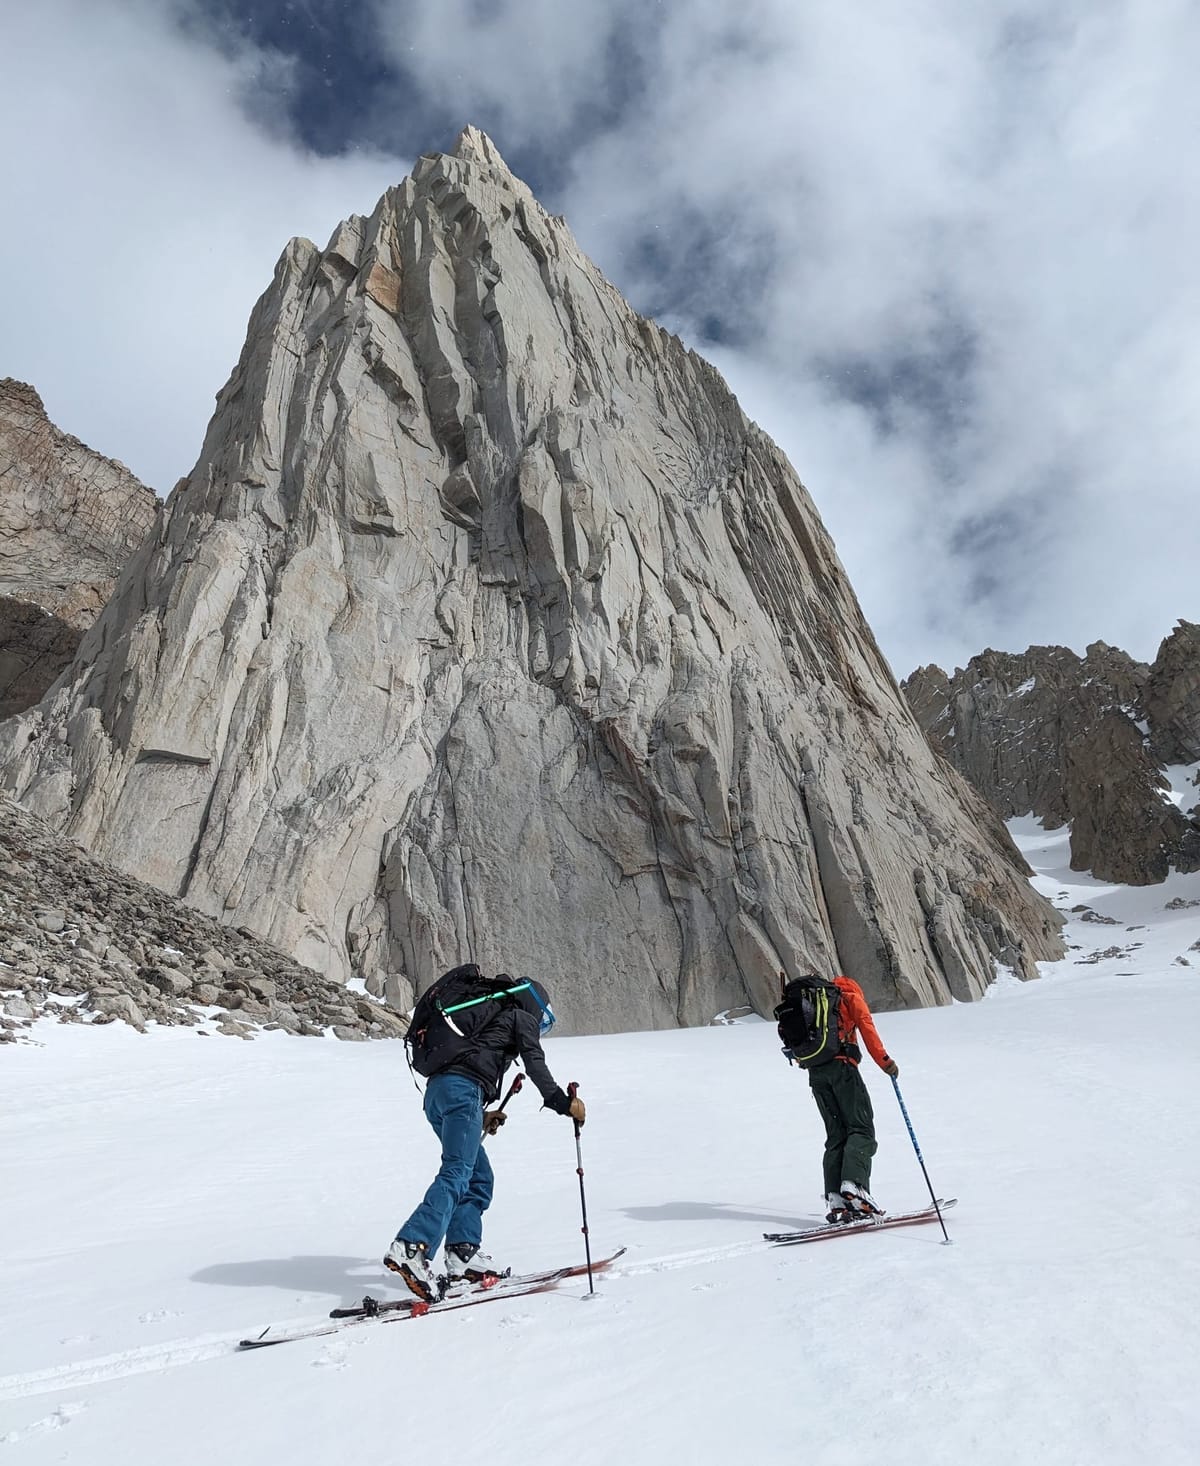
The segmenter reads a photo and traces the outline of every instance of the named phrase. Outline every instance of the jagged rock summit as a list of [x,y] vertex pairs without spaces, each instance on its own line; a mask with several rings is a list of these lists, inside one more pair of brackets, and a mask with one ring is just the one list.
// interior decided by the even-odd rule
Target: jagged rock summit
[[937,666],[920,667],[903,685],[904,693],[933,745],[977,788],[1003,818],[1033,813],[1049,828],[1071,825],[1071,865],[1106,880],[1139,885],[1161,882],[1173,869],[1188,871],[1200,868],[1200,807],[1186,797],[1182,809],[1174,802],[1163,764],[1187,765],[1200,760],[1200,627],[1182,620],[1162,645],[1151,667],[1102,642],[1092,643],[1083,657],[1062,646],[1033,646],[1018,655],[987,650],[950,676]]
[[747,999],[769,1011],[780,969],[853,971],[881,1007],[978,996],[1000,960],[1026,975],[1061,951],[1057,916],[1028,887],[1025,868],[993,813],[929,748],[879,652],[809,496],[778,449],[744,415],[714,368],[628,306],[477,130],[467,129],[451,155],[427,155],[372,213],[339,225],[325,250],[295,239],[254,311],[242,357],[221,395],[198,462],[81,648],[69,678],[34,712],[0,725],[2,778],[25,804],[126,869],[342,979],[358,974],[401,1005],[457,960],[545,978],[569,1032],[699,1023]]
[[39,394],[26,383],[0,378],[0,719],[35,704],[72,659],[84,630],[92,624],[111,594],[119,571],[154,523],[158,498],[120,463],[97,453],[50,423]]
[[1149,730],[1149,750],[1153,757],[1166,764],[1188,764],[1200,762],[1200,625],[1181,618],[1171,633],[1161,644],[1142,693],[1142,706]]

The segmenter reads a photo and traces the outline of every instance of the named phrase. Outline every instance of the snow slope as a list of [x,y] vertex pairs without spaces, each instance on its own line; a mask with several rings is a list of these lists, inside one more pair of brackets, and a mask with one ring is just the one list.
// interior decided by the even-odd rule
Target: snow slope
[[[325,1043],[269,1034],[247,1043],[176,1030],[39,1026],[40,1042],[0,1054],[0,1444],[14,1463],[326,1466],[487,1461],[489,1465],[886,1461],[889,1466],[1065,1466],[1196,1460],[1200,1208],[1200,875],[1141,890],[1109,887],[1066,871],[1066,831],[1048,836],[1029,820],[1013,827],[1059,907],[1089,906],[1067,928],[1073,950],[1035,985],[1001,980],[984,1002],[879,1018],[930,1173],[941,1194],[958,1196],[947,1248],[936,1225],[773,1250],[758,1235],[819,1216],[821,1128],[804,1080],[780,1059],[772,1028],[757,1021],[679,1032],[550,1041],[547,1054],[559,1080],[579,1079],[590,1110],[582,1144],[594,1251],[630,1250],[586,1305],[584,1287],[242,1355],[233,1342],[272,1323],[320,1318],[335,1304],[396,1291],[376,1260],[437,1163],[399,1045]],[[485,1242],[518,1270],[582,1260],[572,1128],[526,1089],[492,1147],[499,1187]],[[927,1193],[889,1082],[867,1063],[881,1134],[873,1191],[893,1210],[919,1204]]]

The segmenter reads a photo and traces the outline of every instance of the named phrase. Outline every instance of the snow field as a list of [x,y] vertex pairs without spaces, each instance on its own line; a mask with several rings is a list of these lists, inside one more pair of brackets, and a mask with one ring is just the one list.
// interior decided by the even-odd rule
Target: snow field
[[[586,1286],[240,1355],[234,1343],[268,1325],[315,1319],[366,1292],[396,1296],[377,1259],[436,1167],[437,1150],[396,1044],[352,1045],[267,1035],[248,1043],[167,1030],[38,1025],[37,1040],[0,1055],[0,1319],[0,1442],[20,1464],[244,1463],[452,1463],[475,1455],[494,1466],[791,1463],[879,1456],[891,1465],[1118,1466],[1158,1457],[1191,1461],[1200,1424],[1193,1377],[1200,1344],[1200,1233],[1195,1160],[1200,1134],[1200,875],[1141,890],[1109,887],[1065,870],[1065,837],[1020,820],[1013,829],[1059,908],[1086,905],[1113,924],[1071,917],[1068,955],[1033,985],[1000,980],[981,1004],[878,1016],[935,1188],[958,1199],[947,1248],[936,1225],[772,1250],[759,1235],[820,1217],[822,1129],[803,1077],[783,1063],[772,1027],[757,1021],[682,1032],[550,1040],[546,1053],[560,1083],[577,1078],[590,1110],[582,1148],[593,1253],[630,1250],[584,1306]],[[484,1245],[518,1271],[583,1259],[573,1131],[526,1087],[490,1147],[499,1180]],[[892,1210],[920,1205],[928,1195],[889,1081],[866,1061],[881,1141],[872,1190]]]

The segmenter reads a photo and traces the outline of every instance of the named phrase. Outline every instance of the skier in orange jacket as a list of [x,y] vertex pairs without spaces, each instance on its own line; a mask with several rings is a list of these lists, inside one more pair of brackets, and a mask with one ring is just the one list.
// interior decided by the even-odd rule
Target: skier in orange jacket
[[890,1077],[897,1078],[899,1070],[882,1043],[860,985],[848,976],[838,975],[832,981],[840,991],[838,1031],[840,1051],[833,1059],[808,1070],[810,1086],[827,1131],[823,1170],[829,1222],[848,1221],[857,1217],[883,1214],[869,1192],[871,1167],[877,1147],[870,1096],[858,1069],[862,1054],[855,1037],[859,1034],[874,1061]]

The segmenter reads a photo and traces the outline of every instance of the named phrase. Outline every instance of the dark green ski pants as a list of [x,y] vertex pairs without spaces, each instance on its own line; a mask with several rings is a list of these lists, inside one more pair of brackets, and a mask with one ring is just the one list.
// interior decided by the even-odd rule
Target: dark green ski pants
[[870,1095],[855,1065],[837,1059],[808,1071],[811,1090],[825,1125],[826,1141],[823,1163],[825,1194],[840,1192],[842,1181],[850,1181],[869,1191],[872,1160],[877,1148]]

